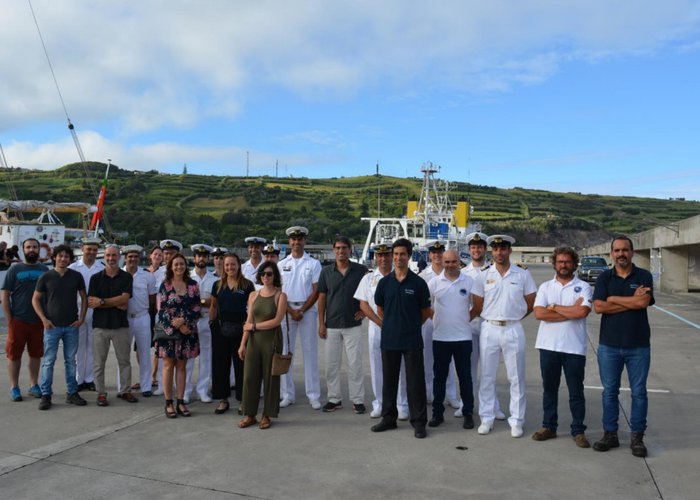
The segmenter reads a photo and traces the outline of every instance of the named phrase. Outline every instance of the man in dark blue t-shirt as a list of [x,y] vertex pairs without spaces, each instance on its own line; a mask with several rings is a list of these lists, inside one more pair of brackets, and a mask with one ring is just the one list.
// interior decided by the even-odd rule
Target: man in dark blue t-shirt
[[615,267],[602,273],[597,279],[593,299],[595,313],[602,314],[598,354],[599,371],[602,385],[603,419],[604,437],[593,444],[593,448],[598,451],[605,451],[618,446],[619,392],[623,368],[627,368],[632,398],[630,420],[631,440],[630,447],[634,456],[647,457],[647,451],[643,439],[646,428],[648,405],[646,383],[650,365],[650,330],[646,308],[654,304],[652,275],[646,270],[637,267],[631,262],[634,254],[632,240],[621,235],[613,240],[611,246],[611,256]]
[[402,357],[405,363],[407,390],[410,418],[416,438],[426,438],[427,415],[425,379],[425,369],[423,359],[423,341],[420,327],[430,315],[430,293],[425,281],[409,269],[408,264],[412,250],[412,243],[406,239],[398,239],[392,246],[394,270],[379,281],[375,294],[378,316],[382,318],[381,341],[383,381],[382,394],[383,405],[381,422],[371,428],[374,433],[396,428],[398,413],[396,403],[401,362]]

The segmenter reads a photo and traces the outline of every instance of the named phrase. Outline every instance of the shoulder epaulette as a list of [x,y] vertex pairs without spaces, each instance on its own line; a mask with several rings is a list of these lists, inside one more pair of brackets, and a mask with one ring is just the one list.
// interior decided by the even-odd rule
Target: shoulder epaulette
[[516,265],[521,268],[525,270],[529,268],[528,267],[521,263],[517,263]]
[[480,271],[484,271],[490,268],[491,266],[491,264],[487,264],[483,266],[480,269]]

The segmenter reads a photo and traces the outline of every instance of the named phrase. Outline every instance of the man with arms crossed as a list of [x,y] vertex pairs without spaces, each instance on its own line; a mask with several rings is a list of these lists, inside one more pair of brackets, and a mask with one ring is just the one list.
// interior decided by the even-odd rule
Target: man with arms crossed
[[430,317],[430,293],[426,282],[408,268],[413,245],[408,239],[400,238],[392,244],[394,270],[379,281],[375,294],[378,315],[382,322],[381,340],[383,375],[382,403],[382,420],[370,429],[375,433],[397,428],[396,422],[398,414],[396,404],[402,358],[405,363],[410,421],[414,429],[414,437],[421,439],[427,436],[425,428],[427,421],[425,375],[421,326]]
[[603,272],[597,279],[593,296],[595,313],[602,314],[598,352],[600,378],[603,386],[603,420],[604,436],[592,446],[597,451],[605,451],[618,446],[619,391],[622,371],[627,368],[632,399],[630,418],[631,441],[630,447],[635,457],[647,457],[647,449],[643,441],[647,423],[648,402],[646,384],[650,364],[650,328],[646,309],[654,304],[652,275],[645,269],[639,268],[632,263],[634,253],[632,240],[625,236],[619,236],[612,241],[610,254],[615,266]]
[[588,338],[586,324],[586,318],[590,312],[592,291],[589,285],[575,276],[579,260],[578,254],[571,247],[559,247],[554,250],[551,260],[556,273],[555,278],[545,282],[539,287],[534,306],[535,318],[541,321],[535,347],[540,351],[540,366],[543,383],[543,427],[532,435],[533,440],[542,441],[555,438],[558,425],[558,395],[562,369],[563,369],[569,393],[569,405],[572,415],[571,434],[577,446],[588,449],[590,445],[586,437],[584,421],[585,415],[584,379]]
[[[73,258],[73,251],[68,245],[59,245],[54,250],[55,267],[40,276],[32,300],[32,304],[44,327],[44,355],[41,366],[41,399],[38,410],[48,410],[52,404],[52,387],[54,366],[57,356],[59,341],[63,341],[63,352],[67,392],[66,403],[81,406],[86,405],[86,401],[79,395],[76,377],[76,356],[79,338],[79,328],[86,317],[87,299],[84,280],[80,273],[68,268]],[[77,296],[81,298],[80,311],[78,307]]]

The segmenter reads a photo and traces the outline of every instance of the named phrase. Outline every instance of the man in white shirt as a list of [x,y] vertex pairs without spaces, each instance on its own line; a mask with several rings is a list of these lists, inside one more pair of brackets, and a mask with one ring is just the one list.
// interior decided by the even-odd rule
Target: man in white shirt
[[431,280],[428,285],[430,292],[433,315],[433,339],[432,343],[434,362],[432,417],[428,423],[429,427],[436,427],[444,422],[444,406],[446,379],[453,359],[460,387],[460,393],[463,404],[463,429],[474,429],[473,412],[474,399],[470,365],[472,342],[472,334],[470,324],[474,311],[470,312],[472,300],[471,295],[474,279],[460,272],[460,260],[456,250],[447,250],[443,257],[443,272]]
[[[93,370],[93,334],[92,325],[94,309],[88,308],[86,317],[79,329],[79,341],[76,362],[76,380],[78,384],[78,391],[85,390],[95,391],[94,375]],[[85,282],[85,289],[88,289],[91,277],[105,268],[104,264],[96,260],[98,249],[101,242],[100,238],[84,238],[82,246],[82,255],[80,259],[70,264],[69,268],[78,271],[82,275]],[[77,306],[81,307],[80,299]]]
[[[140,245],[130,245],[122,248],[122,254],[125,259],[124,270],[132,275],[132,295],[129,300],[127,314],[129,326],[130,344],[136,343],[137,358],[139,365],[139,380],[140,388],[143,397],[152,397],[152,384],[150,360],[151,339],[149,310],[150,304],[154,303],[157,291],[153,274],[140,268],[139,265],[143,249]],[[119,395],[127,389],[119,387],[119,369],[118,367],[117,376]]]
[[483,318],[480,345],[482,368],[479,392],[479,413],[481,424],[478,429],[478,434],[485,435],[491,432],[495,418],[494,409],[495,404],[496,380],[500,357],[502,352],[510,387],[510,415],[508,420],[511,427],[511,437],[522,438],[526,403],[525,354],[525,335],[521,320],[532,311],[537,289],[531,274],[526,269],[510,263],[511,245],[516,241],[509,235],[492,235],[487,240],[487,244],[491,246],[493,263],[479,275],[475,282],[473,294],[474,318],[478,313]]
[[254,236],[245,238],[246,247],[250,258],[241,267],[241,271],[244,276],[253,283],[256,283],[257,271],[258,268],[263,261],[262,250],[266,242],[265,238]]
[[[292,352],[295,352],[296,335],[300,335],[304,366],[306,395],[312,408],[316,410],[321,410],[320,395],[320,379],[318,361],[318,331],[316,302],[318,297],[318,283],[321,271],[321,263],[304,251],[308,229],[301,226],[292,226],[286,230],[289,240],[290,254],[277,264],[282,278],[282,287],[288,298],[287,306],[288,320],[281,323],[286,332]],[[295,387],[293,377],[293,362],[298,356],[292,358],[292,365],[286,374],[281,376],[281,397],[280,407],[286,407],[295,402]]]
[[579,279],[575,275],[579,260],[578,254],[571,247],[559,247],[554,250],[551,260],[556,273],[554,278],[540,285],[534,305],[534,313],[536,318],[541,321],[539,328],[535,347],[540,350],[540,365],[543,382],[543,427],[532,435],[533,440],[542,441],[555,438],[558,424],[558,394],[562,370],[563,369],[569,393],[569,405],[572,415],[571,434],[577,446],[588,449],[590,445],[586,437],[584,421],[585,413],[584,380],[588,339],[586,319],[592,308],[592,291],[589,284]]

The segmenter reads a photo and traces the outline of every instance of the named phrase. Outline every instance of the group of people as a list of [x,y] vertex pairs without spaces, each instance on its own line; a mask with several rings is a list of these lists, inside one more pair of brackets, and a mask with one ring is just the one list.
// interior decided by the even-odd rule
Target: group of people
[[[98,240],[84,240],[81,259],[73,263],[73,249],[63,244],[54,250],[55,265],[50,271],[38,261],[39,242],[30,238],[23,243],[24,262],[11,266],[2,287],[2,303],[8,323],[7,355],[12,400],[22,400],[18,382],[21,356],[26,344],[29,356],[30,394],[41,399],[39,409],[48,409],[52,403],[52,374],[60,340],[63,344],[68,404],[86,405],[80,391],[96,390],[98,406],[108,406],[104,369],[111,341],[118,363],[117,397],[129,403],[138,401],[132,390],[140,388],[142,397],[164,394],[166,417],[191,416],[187,406],[195,390],[203,403],[219,400],[213,412],[219,415],[229,411],[231,394],[240,402],[241,429],[256,424],[262,396],[261,429],[268,429],[281,408],[297,403],[292,367],[284,376],[271,375],[274,354],[293,353],[299,336],[304,364],[304,392],[312,409],[332,412],[342,409],[341,366],[344,350],[347,361],[348,392],[354,414],[365,414],[362,321],[367,317],[371,383],[374,396],[370,416],[381,420],[370,429],[378,433],[397,428],[397,420],[410,420],[416,438],[426,438],[427,430],[444,424],[445,404],[455,407],[465,429],[474,429],[475,395],[478,391],[478,435],[489,435],[496,421],[506,418],[496,395],[496,377],[502,356],[510,386],[509,423],[512,437],[522,437],[526,405],[525,368],[525,335],[521,320],[532,312],[540,322],[536,344],[543,383],[543,423],[531,438],[540,442],[557,436],[559,383],[564,371],[572,416],[571,435],[579,447],[591,447],[585,435],[585,401],[583,387],[587,346],[586,316],[593,310],[602,315],[598,361],[603,390],[603,437],[592,446],[600,452],[618,446],[619,387],[623,367],[628,369],[632,395],[630,447],[635,456],[647,456],[643,440],[647,412],[646,379],[649,368],[649,325],[646,310],[654,301],[651,274],[632,263],[633,243],[628,237],[616,237],[610,246],[614,266],[599,277],[594,290],[575,275],[579,255],[570,247],[558,247],[551,257],[556,276],[537,288],[529,270],[510,262],[513,237],[476,232],[467,236],[471,263],[463,269],[458,253],[439,240],[429,245],[430,262],[418,275],[408,267],[414,245],[406,238],[374,246],[374,270],[350,260],[352,242],[342,235],[333,239],[334,263],[323,268],[305,250],[308,229],[297,225],[288,229],[290,255],[279,261],[279,248],[258,237],[245,238],[250,259],[244,263],[227,249],[200,244],[192,246],[195,267],[191,273],[178,241],[164,240],[150,252],[150,267],[139,269],[142,247],[106,245],[103,264],[96,260]],[[327,402],[322,406],[318,357],[319,338],[324,343]],[[140,370],[139,383],[132,386],[130,355],[134,345]],[[196,387],[190,382],[197,356],[200,360]],[[119,268],[120,253],[125,259],[124,269]],[[492,263],[485,261],[490,246]],[[213,256],[214,272],[207,270]]]

